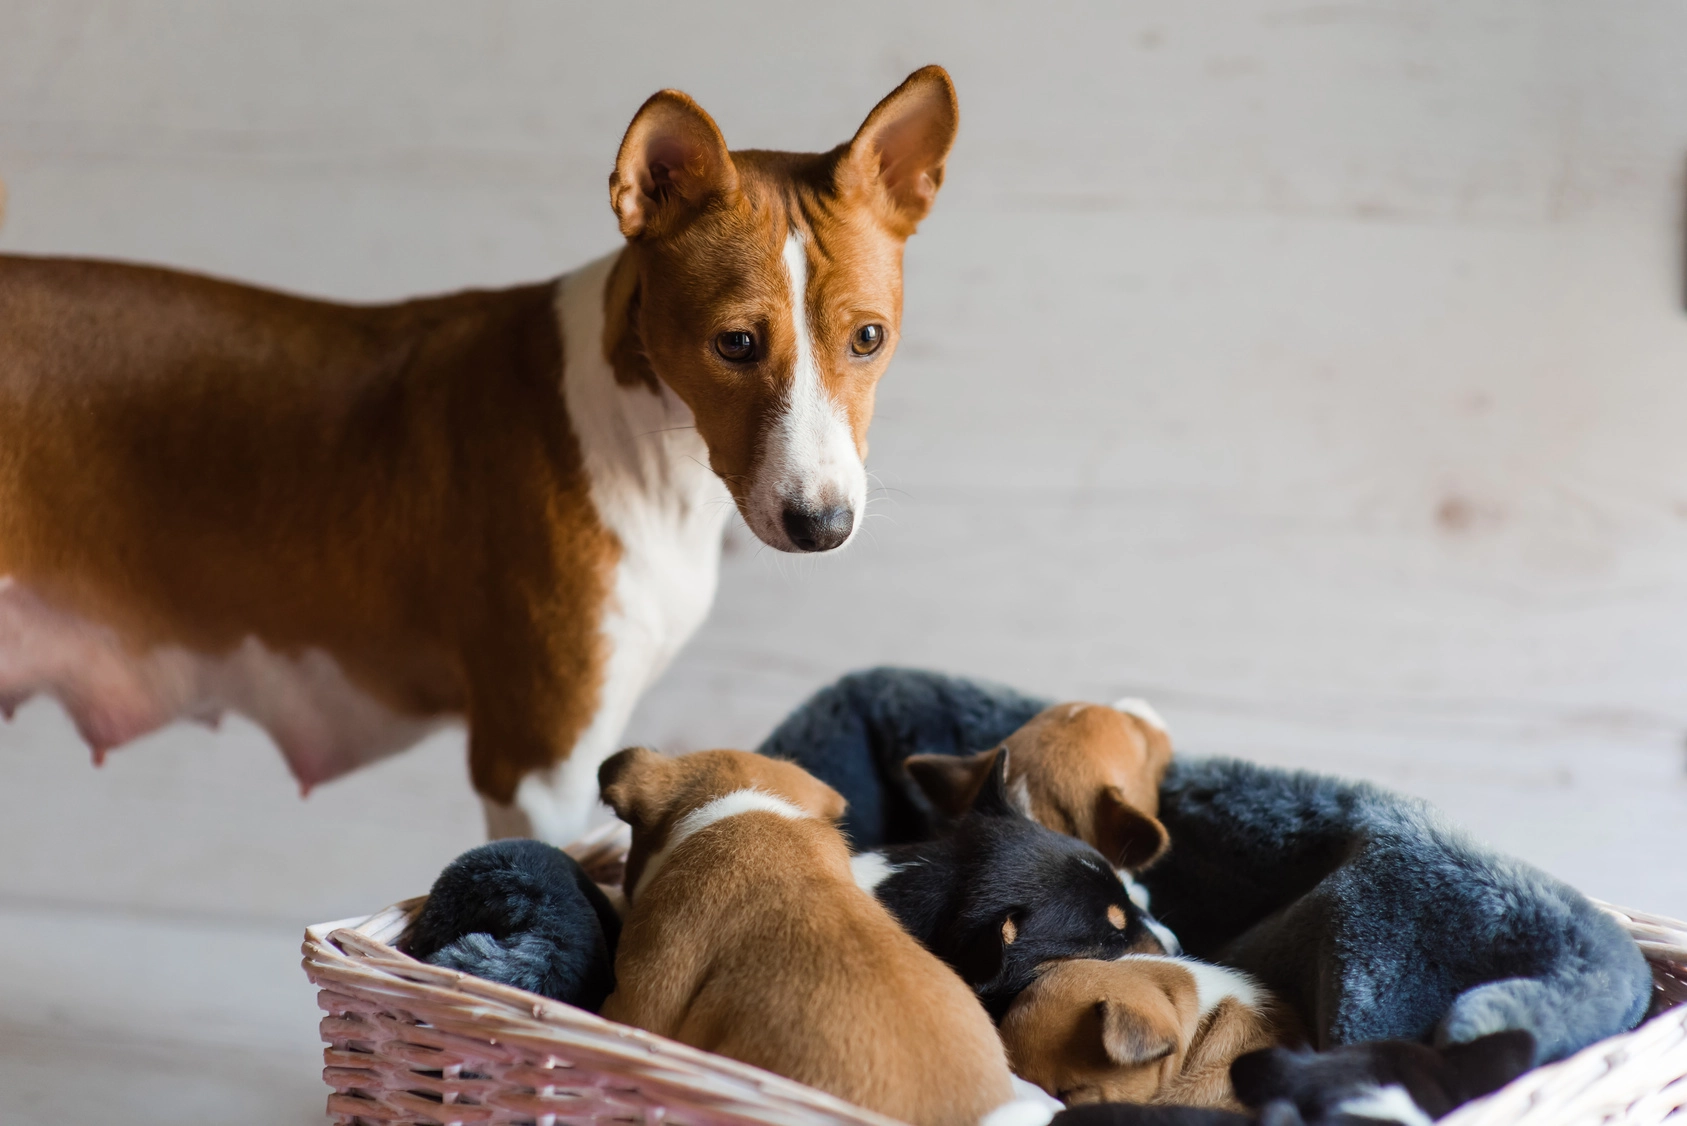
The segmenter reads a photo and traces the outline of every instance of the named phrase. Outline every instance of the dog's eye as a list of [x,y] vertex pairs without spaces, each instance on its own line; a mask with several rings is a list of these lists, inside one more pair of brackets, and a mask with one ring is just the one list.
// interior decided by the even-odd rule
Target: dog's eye
[[868,324],[856,329],[851,341],[851,351],[858,356],[868,356],[877,352],[882,346],[885,336],[884,327],[878,324]]
[[715,340],[715,349],[722,358],[735,363],[742,363],[754,359],[756,352],[756,342],[753,334],[743,330],[730,330],[719,334]]

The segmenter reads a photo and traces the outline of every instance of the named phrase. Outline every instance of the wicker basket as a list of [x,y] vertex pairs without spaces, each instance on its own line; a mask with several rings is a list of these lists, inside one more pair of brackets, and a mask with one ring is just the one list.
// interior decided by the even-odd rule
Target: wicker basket
[[[767,1072],[613,1022],[567,1005],[413,960],[393,947],[424,901],[413,898],[369,917],[310,926],[303,946],[305,972],[320,989],[329,1114],[338,1124],[599,1123],[671,1121],[686,1126],[762,1123],[784,1126],[896,1126],[895,1121]],[[1442,1120],[1447,1126],[1582,1126],[1589,1123],[1687,1121],[1687,986],[1687,924],[1602,904],[1634,934],[1654,967],[1657,989],[1649,1019],[1639,1028],[1530,1074]],[[617,882],[626,845],[624,827],[617,823],[568,849],[600,882]]]

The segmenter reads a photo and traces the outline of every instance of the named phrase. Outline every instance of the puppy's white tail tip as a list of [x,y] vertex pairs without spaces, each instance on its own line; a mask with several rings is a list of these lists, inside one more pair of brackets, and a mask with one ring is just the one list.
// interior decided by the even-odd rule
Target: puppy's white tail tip
[[1168,731],[1166,723],[1154,707],[1145,700],[1137,697],[1124,697],[1112,702],[1111,707],[1115,710],[1134,717],[1164,733]]
[[1062,1104],[1037,1086],[1017,1077],[1012,1077],[1015,1098],[993,1110],[980,1119],[979,1126],[1047,1126],[1054,1115],[1064,1108]]

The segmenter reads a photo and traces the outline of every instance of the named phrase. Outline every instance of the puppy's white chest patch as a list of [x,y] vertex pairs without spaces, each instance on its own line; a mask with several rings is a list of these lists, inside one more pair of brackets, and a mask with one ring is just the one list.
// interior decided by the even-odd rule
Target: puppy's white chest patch
[[214,724],[225,711],[239,712],[264,727],[282,750],[295,777],[305,789],[413,744],[437,726],[439,721],[400,716],[353,684],[330,654],[310,648],[294,656],[273,652],[252,637],[228,653],[210,656],[172,645],[135,653],[109,627],[56,607],[14,579],[0,577],[0,710],[7,714],[36,693],[50,695],[60,702],[100,762],[105,752],[182,718]]

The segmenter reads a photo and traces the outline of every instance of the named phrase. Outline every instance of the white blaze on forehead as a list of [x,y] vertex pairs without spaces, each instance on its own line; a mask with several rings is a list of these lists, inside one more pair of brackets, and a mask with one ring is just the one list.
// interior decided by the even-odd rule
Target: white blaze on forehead
[[793,229],[787,235],[782,256],[788,277],[794,341],[794,359],[784,408],[771,425],[753,489],[752,520],[758,531],[773,530],[783,540],[782,519],[786,507],[813,511],[842,504],[858,517],[865,500],[865,473],[847,414],[828,394],[817,359],[813,329],[808,319],[808,259],[803,237]]
[[1163,732],[1167,732],[1167,725],[1157,711],[1145,700],[1135,697],[1125,697],[1114,702],[1111,707],[1115,710],[1138,719]]
[[701,830],[724,819],[750,812],[769,812],[793,820],[810,818],[810,814],[795,804],[774,794],[752,788],[748,788],[728,793],[690,811],[677,821],[662,849],[650,858],[642,871],[629,899],[635,901],[676,849]]

